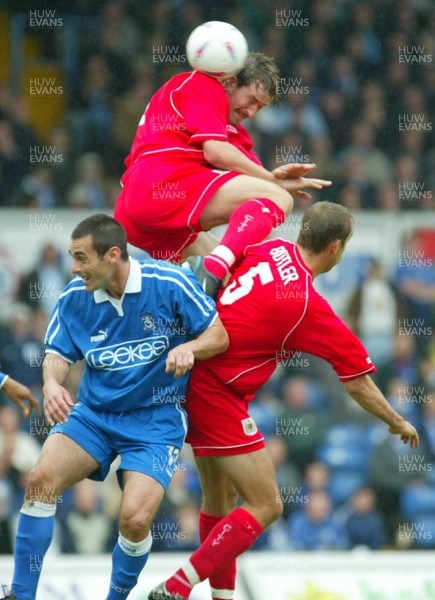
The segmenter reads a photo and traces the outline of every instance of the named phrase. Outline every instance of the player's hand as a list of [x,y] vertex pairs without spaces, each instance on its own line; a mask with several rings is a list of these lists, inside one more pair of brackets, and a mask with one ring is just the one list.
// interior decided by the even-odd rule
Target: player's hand
[[403,421],[400,425],[390,426],[388,430],[393,434],[400,435],[402,440],[405,444],[409,442],[411,448],[415,448],[419,446],[419,436],[417,431],[408,421]]
[[[41,409],[38,401],[32,394],[29,388],[23,385],[10,377],[8,377],[1,389],[8,397],[13,402],[19,407],[26,417],[30,416],[30,415],[34,409],[39,416],[41,413]],[[27,402],[28,406],[24,403]]]
[[168,373],[173,372],[176,379],[184,375],[193,367],[195,359],[194,353],[184,344],[181,344],[171,350],[168,354],[166,361],[166,367],[165,371]]
[[304,199],[310,199],[311,196],[308,192],[302,191],[307,188],[318,189],[320,190],[333,184],[328,180],[311,178],[299,177],[298,178],[286,179],[277,179],[278,185],[290,193],[294,196]]
[[303,177],[308,173],[315,169],[316,165],[312,163],[293,163],[289,164],[282,165],[274,169],[272,173],[276,178],[281,179],[293,179]]
[[54,426],[55,422],[63,424],[67,422],[67,418],[71,413],[71,408],[75,405],[68,391],[55,381],[50,381],[45,384],[43,389],[44,401],[44,409],[45,415],[50,425]]

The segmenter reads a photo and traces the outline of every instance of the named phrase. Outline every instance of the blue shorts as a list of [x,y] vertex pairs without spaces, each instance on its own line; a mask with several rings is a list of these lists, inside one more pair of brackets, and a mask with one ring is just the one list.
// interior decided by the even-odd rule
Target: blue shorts
[[121,413],[95,411],[81,403],[77,403],[72,409],[71,413],[66,424],[57,424],[51,429],[50,434],[63,433],[72,439],[98,461],[100,467],[90,475],[90,479],[102,481],[106,478],[111,464],[117,455],[121,455],[121,463],[117,471],[118,480],[122,488],[122,470],[142,472],[157,480],[166,490],[178,465],[178,454],[183,444],[187,429],[187,418],[185,410],[178,404],[159,405]]

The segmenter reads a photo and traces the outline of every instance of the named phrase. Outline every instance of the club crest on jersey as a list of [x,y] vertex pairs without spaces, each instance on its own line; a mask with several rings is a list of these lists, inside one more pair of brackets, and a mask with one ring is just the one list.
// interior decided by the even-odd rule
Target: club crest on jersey
[[140,316],[143,323],[143,326],[145,330],[150,330],[154,329],[154,319],[152,315],[150,314],[145,314]]
[[241,422],[244,433],[249,436],[252,436],[256,434],[258,430],[254,420],[252,417],[251,417],[241,420]]

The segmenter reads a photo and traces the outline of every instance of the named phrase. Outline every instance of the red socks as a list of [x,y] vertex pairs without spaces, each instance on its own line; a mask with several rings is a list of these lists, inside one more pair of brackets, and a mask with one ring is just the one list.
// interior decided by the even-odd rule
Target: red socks
[[250,199],[240,205],[231,215],[227,229],[219,245],[209,255],[204,258],[204,265],[207,270],[218,278],[223,279],[236,260],[241,257],[245,249],[248,245],[260,242],[276,227],[285,220],[285,213],[273,202],[266,198]]
[[[228,600],[232,600],[234,595],[236,574],[236,562],[234,559],[227,567],[215,572],[211,575],[209,577],[210,586],[212,591],[212,598],[218,600],[223,599]],[[201,509],[199,517],[199,534],[201,543],[205,541],[211,530],[225,517],[211,515],[204,513]]]
[[178,593],[187,599],[194,584],[208,578],[215,573],[229,567],[236,557],[249,549],[259,535],[263,532],[263,528],[250,513],[241,508],[237,508],[229,514],[223,518],[214,526],[205,540],[182,569],[178,570],[171,578],[166,581],[166,588],[171,593]]

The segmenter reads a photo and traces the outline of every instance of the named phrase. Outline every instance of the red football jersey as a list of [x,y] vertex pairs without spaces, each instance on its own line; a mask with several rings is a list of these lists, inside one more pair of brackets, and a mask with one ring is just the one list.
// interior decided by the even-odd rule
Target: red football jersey
[[331,308],[327,301],[313,288],[312,273],[304,263],[295,244],[281,239],[274,239],[250,246],[245,251],[245,258],[220,295],[217,305],[220,317],[229,334],[230,344],[227,351],[205,361],[198,361],[192,373],[192,379],[200,378],[203,369],[210,371],[218,379],[242,395],[252,396],[270,377],[279,362],[290,359],[297,352],[304,352],[323,358],[331,364],[340,379],[344,382],[376,370],[363,345]]
[[225,90],[218,80],[197,71],[181,73],[173,77],[154,94],[141,119],[130,153],[125,162],[127,168],[135,163],[138,158],[155,156],[163,152],[169,152],[172,158],[178,155],[183,161],[187,158],[204,163],[204,158],[200,143],[211,139],[228,141],[226,126],[228,120],[229,104]]

